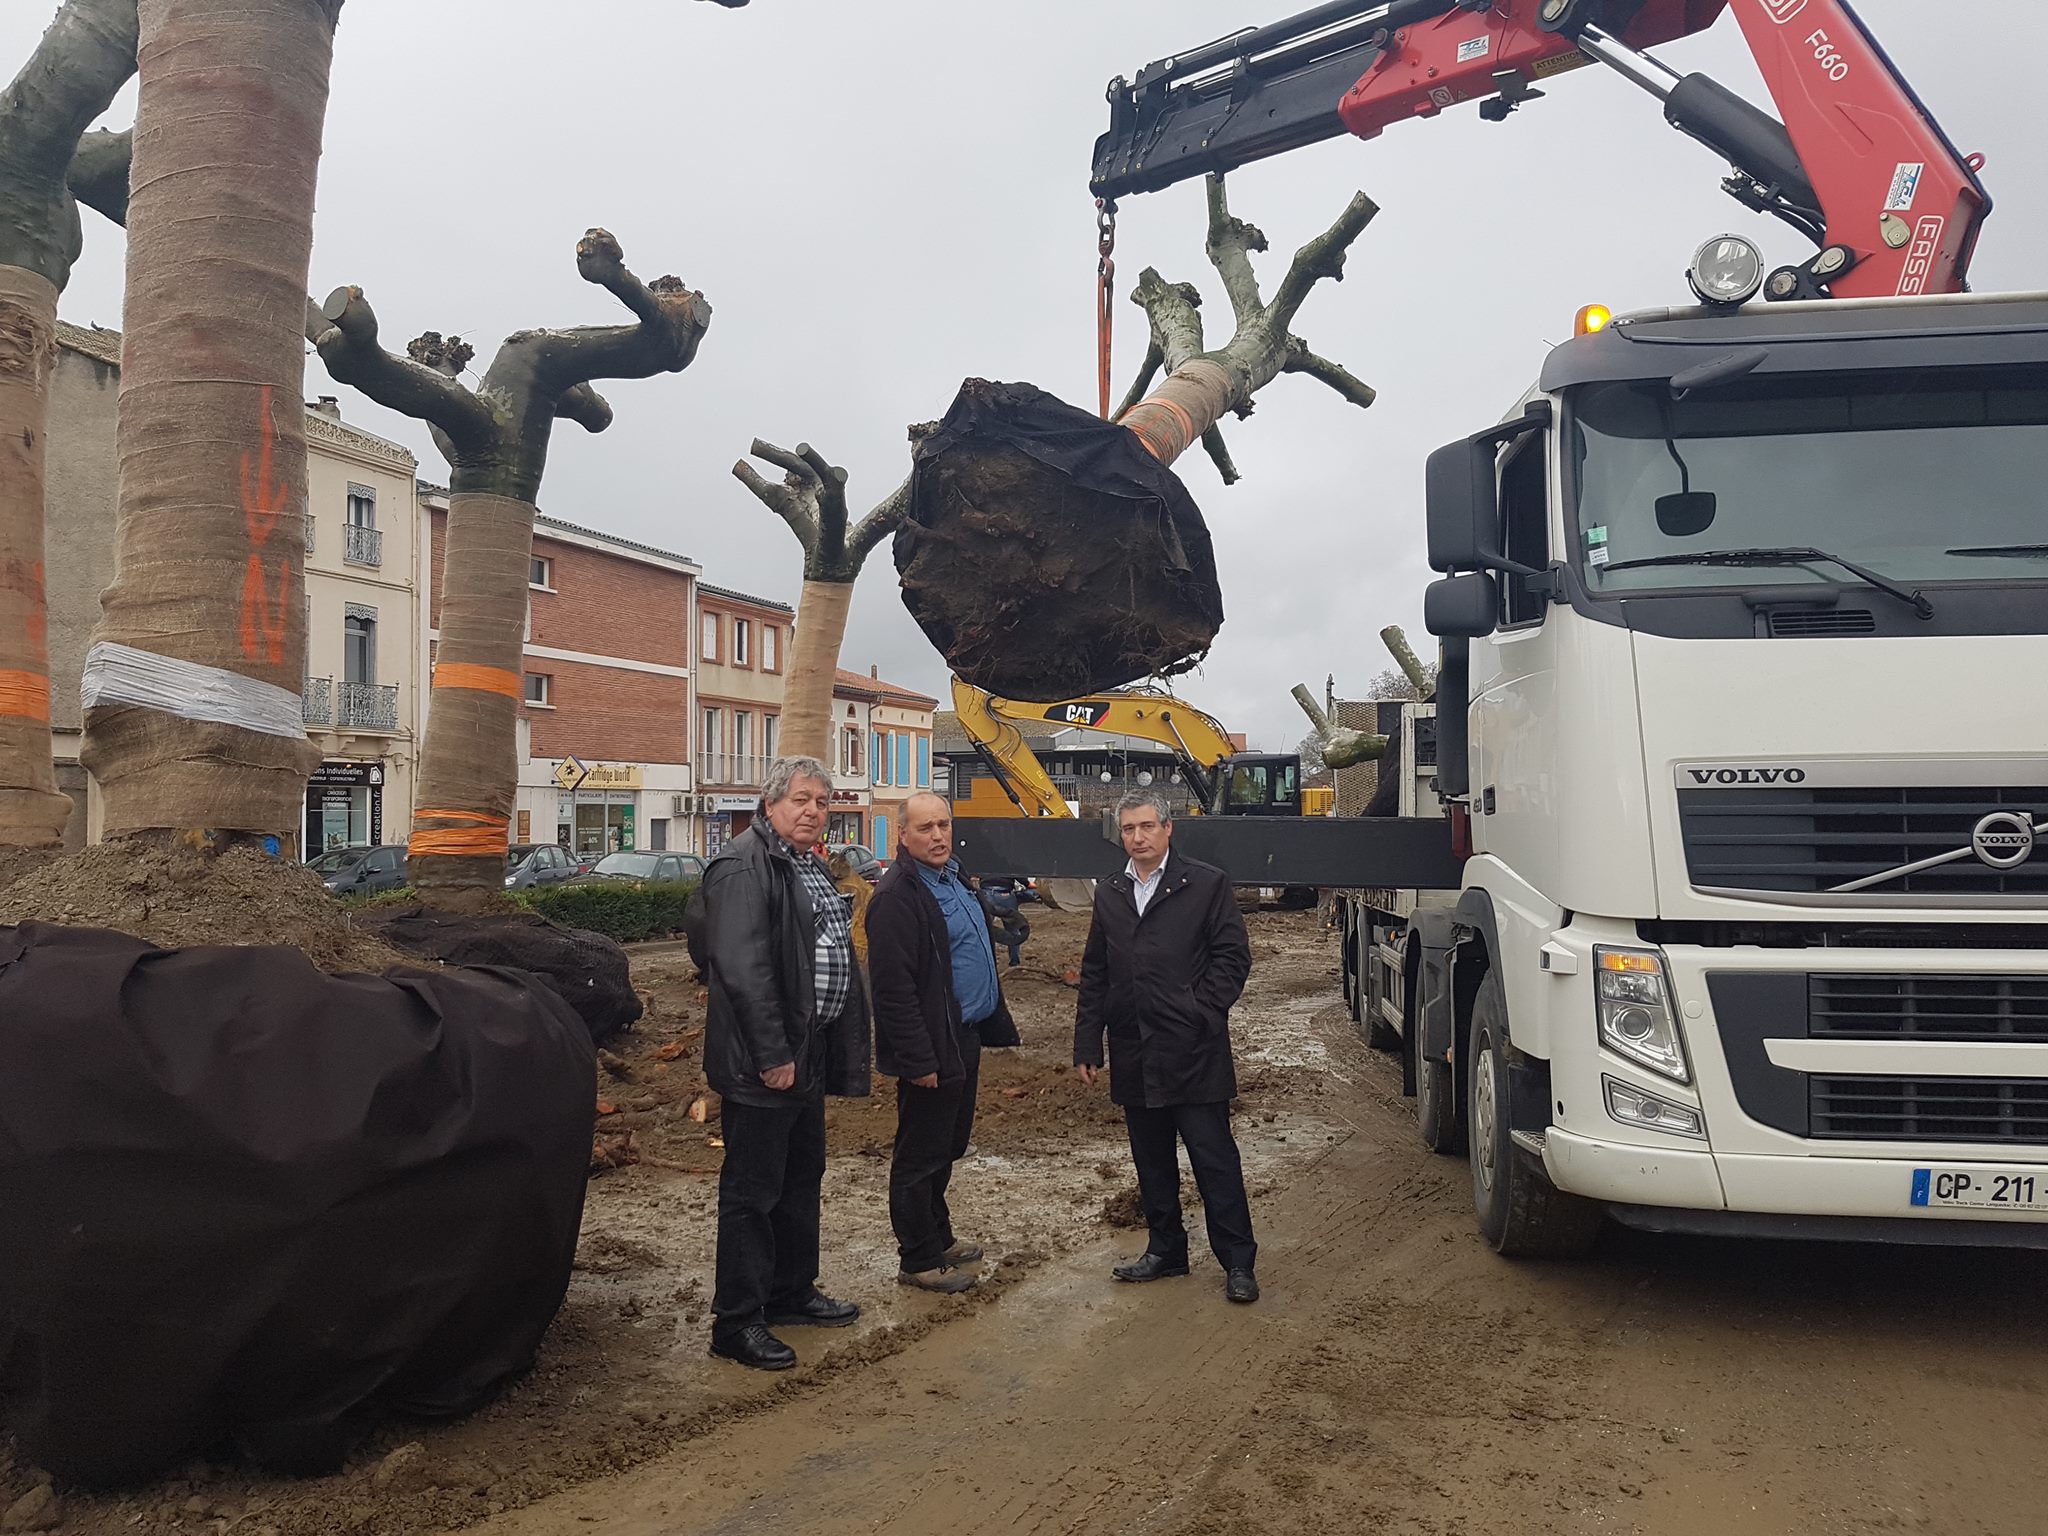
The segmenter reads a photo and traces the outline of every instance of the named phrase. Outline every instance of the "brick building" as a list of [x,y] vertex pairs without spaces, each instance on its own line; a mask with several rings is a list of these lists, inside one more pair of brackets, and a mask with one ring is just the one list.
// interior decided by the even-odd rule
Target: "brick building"
[[938,700],[880,679],[877,668],[871,668],[866,680],[853,673],[850,678],[875,693],[870,710],[869,754],[872,807],[869,824],[873,848],[884,857],[893,857],[896,838],[901,829],[901,805],[914,794],[933,785],[932,734]]
[[696,617],[690,628],[696,645],[696,699],[693,714],[698,733],[699,802],[705,812],[698,851],[711,854],[750,823],[759,801],[766,762],[776,756],[790,635],[796,613],[788,604],[700,582],[696,589]]
[[[521,767],[513,833],[514,842],[556,842],[580,854],[690,846],[697,803],[691,748],[691,623],[701,566],[686,557],[542,515],[534,535],[520,741]],[[438,640],[448,492],[425,484],[419,490],[430,528],[430,608],[425,625],[430,641]]]

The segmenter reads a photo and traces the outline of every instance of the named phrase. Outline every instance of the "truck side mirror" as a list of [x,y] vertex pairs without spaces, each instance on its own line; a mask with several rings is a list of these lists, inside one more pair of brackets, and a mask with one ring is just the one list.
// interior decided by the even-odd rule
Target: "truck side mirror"
[[1424,605],[1425,626],[1432,635],[1448,639],[1480,638],[1492,634],[1498,625],[1500,608],[1498,583],[1492,575],[1481,571],[1442,578],[1430,584],[1425,590]]
[[1490,564],[1499,535],[1495,448],[1491,440],[1462,440],[1431,452],[1426,463],[1427,556],[1430,567],[1438,572],[1483,569]]

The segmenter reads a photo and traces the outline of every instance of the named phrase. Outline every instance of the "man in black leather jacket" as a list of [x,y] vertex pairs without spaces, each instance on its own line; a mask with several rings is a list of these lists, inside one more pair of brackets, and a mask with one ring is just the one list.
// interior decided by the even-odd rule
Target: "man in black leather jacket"
[[720,1096],[725,1155],[721,1178],[711,1353],[754,1368],[780,1370],[795,1364],[795,1353],[770,1330],[777,1326],[846,1326],[859,1316],[859,1308],[817,1291],[821,1190],[826,1158],[824,1095],[865,1096],[869,1091],[870,1021],[854,955],[847,903],[815,849],[826,825],[831,788],[830,770],[813,757],[778,758],[769,768],[761,814],[709,865],[703,889],[705,966],[710,991],[704,1061],[710,1085]]

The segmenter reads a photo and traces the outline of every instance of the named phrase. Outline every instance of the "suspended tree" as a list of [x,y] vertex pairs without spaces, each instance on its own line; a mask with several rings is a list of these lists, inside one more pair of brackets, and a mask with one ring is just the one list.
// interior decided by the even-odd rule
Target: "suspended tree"
[[910,497],[908,480],[850,529],[846,497],[847,471],[827,463],[809,444],[799,444],[794,454],[757,438],[751,445],[750,454],[786,471],[780,484],[767,481],[743,459],[732,470],[751,492],[788,524],[804,550],[804,579],[788,666],[778,739],[784,752],[830,759],[832,695],[854,584],[870,551],[901,524]]
[[1230,302],[1235,329],[1222,347],[1207,347],[1198,290],[1145,268],[1131,297],[1148,316],[1148,349],[1137,380],[1113,419],[1122,433],[1028,385],[968,380],[947,416],[916,450],[910,505],[894,546],[906,606],[960,677],[992,693],[1047,702],[1190,666],[1205,652],[1222,620],[1220,587],[1201,515],[1169,467],[1196,441],[1204,442],[1227,483],[1238,478],[1218,428],[1225,414],[1249,415],[1255,395],[1284,372],[1314,377],[1360,408],[1372,404],[1375,392],[1341,366],[1315,354],[1291,327],[1318,281],[1341,280],[1347,251],[1378,210],[1360,193],[1328,229],[1299,249],[1269,300],[1263,295],[1250,257],[1269,248],[1263,232],[1230,214],[1221,177],[1209,177],[1207,251]]
[[85,131],[136,68],[136,0],[67,0],[25,67],[0,96],[0,845],[48,847],[60,842],[71,804],[54,780],[44,561],[44,460],[49,381],[55,358],[56,303],[83,245],[78,210],[67,181]]
[[688,367],[711,320],[709,303],[671,275],[646,285],[625,266],[620,245],[608,231],[592,228],[575,248],[579,274],[612,294],[637,317],[633,325],[519,332],[505,340],[477,391],[457,381],[474,350],[459,337],[426,333],[399,358],[380,346],[377,318],[359,287],[338,288],[308,320],[308,332],[332,376],[386,407],[428,423],[451,467],[438,642],[432,678],[432,702],[421,753],[409,861],[411,883],[443,907],[469,907],[503,891],[504,860],[517,784],[517,715],[523,696],[524,632],[534,521],[552,427],[559,416],[596,433],[611,424],[612,410],[590,381],[647,377]]
[[129,236],[117,442],[120,476],[115,578],[105,594],[84,678],[85,765],[100,782],[108,837],[207,831],[216,843],[287,837],[301,819],[304,782],[316,755],[303,730],[305,457],[302,330],[316,184],[338,0],[139,0],[139,96],[127,217]]

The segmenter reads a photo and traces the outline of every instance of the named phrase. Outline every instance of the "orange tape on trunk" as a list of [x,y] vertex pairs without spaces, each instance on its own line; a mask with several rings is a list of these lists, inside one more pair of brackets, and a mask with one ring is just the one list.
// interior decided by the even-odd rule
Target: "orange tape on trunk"
[[51,684],[47,676],[12,670],[0,670],[0,718],[18,718],[46,725],[51,721]]
[[[1119,419],[1119,423],[1135,433],[1148,451],[1156,458],[1169,464],[1188,448],[1195,436],[1193,419],[1176,401],[1154,395],[1134,406]],[[1163,414],[1166,419],[1159,421],[1156,414]]]
[[415,830],[408,842],[408,856],[486,857],[503,855],[509,845],[509,818],[466,810],[417,810],[415,819],[466,822],[474,825],[451,828],[431,828]]
[[471,664],[444,662],[436,665],[433,672],[432,685],[435,689],[456,688],[494,693],[517,700],[524,698],[524,685],[520,675],[500,668]]

